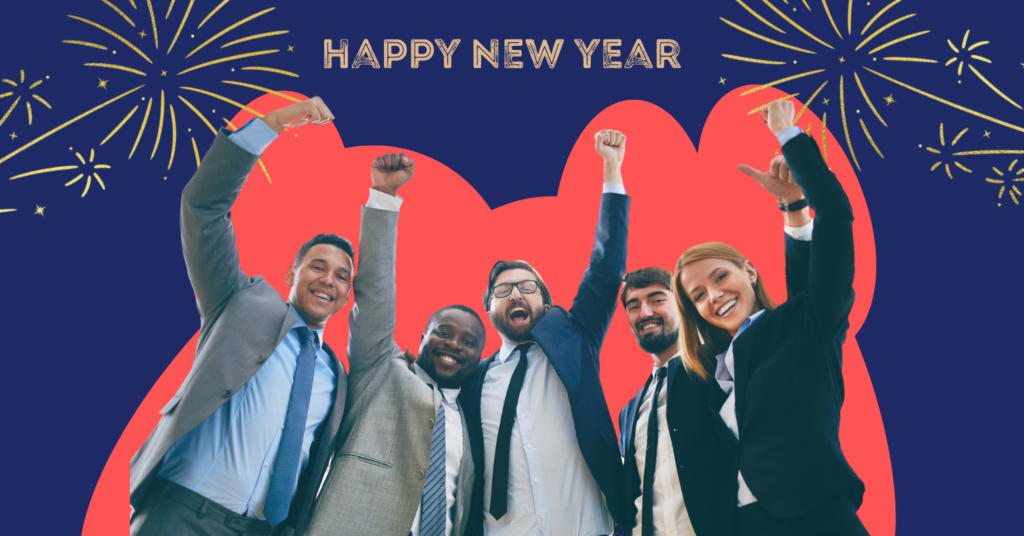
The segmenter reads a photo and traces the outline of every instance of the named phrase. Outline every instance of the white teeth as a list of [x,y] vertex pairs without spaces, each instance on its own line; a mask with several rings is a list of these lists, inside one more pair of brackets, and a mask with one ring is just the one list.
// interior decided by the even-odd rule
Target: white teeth
[[440,355],[439,358],[445,362],[453,365],[457,363],[457,361],[451,357],[446,355]]
[[722,316],[732,309],[737,303],[737,299],[735,298],[728,302],[717,312],[717,316]]
[[641,326],[641,331],[645,331],[657,328],[660,324],[656,322],[650,322],[652,323],[647,323]]
[[330,301],[331,299],[329,296],[323,293],[313,291],[315,292],[312,293],[316,296],[324,299]]

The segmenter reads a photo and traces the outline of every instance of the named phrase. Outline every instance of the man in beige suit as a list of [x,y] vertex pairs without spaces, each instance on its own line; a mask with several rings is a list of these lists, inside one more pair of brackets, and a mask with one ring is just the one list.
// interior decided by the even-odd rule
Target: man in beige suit
[[250,277],[241,270],[229,211],[261,153],[285,126],[328,123],[334,117],[320,99],[315,97],[252,120],[236,132],[221,131],[182,195],[181,216],[182,249],[202,322],[194,364],[185,381],[161,413],[162,418],[130,463],[131,534],[135,536],[288,535],[305,520],[333,447],[344,412],[347,389],[346,371],[323,339],[325,325],[348,301],[353,260],[351,243],[335,235],[321,234],[304,244],[283,276],[291,289],[287,302],[260,276]]
[[410,366],[394,339],[396,288],[395,268],[398,209],[402,201],[395,192],[413,176],[415,164],[402,153],[380,156],[370,169],[373,182],[370,201],[385,209],[362,207],[358,274],[354,280],[355,304],[350,315],[349,363],[350,371],[348,405],[339,433],[338,446],[329,473],[313,508],[308,536],[358,535],[363,536],[462,536],[466,529],[473,486],[474,471],[468,434],[458,397],[462,384],[472,376],[485,342],[485,329],[478,315],[469,308],[456,305],[440,309],[427,323],[416,362]]

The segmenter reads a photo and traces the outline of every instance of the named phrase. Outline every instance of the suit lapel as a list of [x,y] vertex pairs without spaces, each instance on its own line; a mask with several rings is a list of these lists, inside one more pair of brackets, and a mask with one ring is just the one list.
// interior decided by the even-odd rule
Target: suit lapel
[[468,516],[476,475],[469,435],[468,422],[465,415],[465,409],[460,399],[457,401],[463,426],[463,452],[457,485],[455,511],[453,517],[453,536],[459,536],[464,532],[464,528],[468,522]]
[[744,402],[751,371],[753,365],[751,362],[753,345],[759,326],[763,324],[764,316],[769,315],[770,311],[764,313],[757,319],[733,341],[733,359],[735,374],[735,382],[734,386],[736,393],[735,407],[738,429],[742,429],[743,418],[745,414]]

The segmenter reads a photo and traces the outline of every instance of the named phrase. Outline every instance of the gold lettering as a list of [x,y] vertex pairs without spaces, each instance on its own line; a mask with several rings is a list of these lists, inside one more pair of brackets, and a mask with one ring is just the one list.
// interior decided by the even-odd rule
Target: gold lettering
[[460,43],[462,39],[454,39],[451,43],[450,48],[445,46],[443,39],[434,39],[438,47],[441,51],[444,57],[444,68],[448,69],[451,68],[452,60],[452,56],[455,50]]
[[618,61],[613,61],[612,58],[621,56],[621,52],[613,47],[621,46],[621,39],[605,39],[603,42],[603,68],[607,69],[609,68],[618,69],[622,67],[622,63]]
[[340,68],[348,68],[348,39],[341,39],[340,44],[338,49],[332,48],[332,44],[330,39],[326,39],[324,42],[324,68],[327,69],[332,68],[333,58],[337,57],[340,61]]
[[490,39],[490,49],[485,49],[481,43],[474,38],[474,68],[478,69],[482,66],[481,58],[486,59],[494,68],[498,68],[498,45],[499,41],[496,39]]
[[564,41],[563,39],[557,39],[554,44],[554,49],[550,49],[546,40],[542,40],[539,52],[533,39],[527,39],[526,42],[528,48],[535,68],[539,69],[544,61],[547,61],[550,69],[554,69]]
[[591,68],[591,56],[601,41],[598,39],[593,39],[586,47],[582,39],[575,39],[575,43],[583,56],[583,67],[587,69]]

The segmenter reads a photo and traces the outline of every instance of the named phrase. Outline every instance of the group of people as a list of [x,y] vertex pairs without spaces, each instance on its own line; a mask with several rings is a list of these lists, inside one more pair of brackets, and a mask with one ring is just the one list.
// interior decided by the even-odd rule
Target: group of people
[[[193,368],[130,465],[131,535],[136,536],[220,535],[549,536],[867,535],[856,513],[865,488],[845,459],[837,437],[843,396],[842,351],[853,301],[854,255],[851,203],[812,139],[793,126],[792,102],[775,100],[760,115],[783,148],[765,173],[745,165],[737,166],[776,198],[785,220],[787,301],[776,307],[753,263],[727,244],[705,243],[685,251],[672,271],[656,266],[626,272],[629,199],[621,177],[627,137],[605,129],[595,135],[595,150],[604,160],[604,184],[593,250],[571,308],[556,306],[539,271],[526,261],[497,261],[487,276],[482,308],[501,340],[501,349],[482,360],[488,327],[471,306],[446,304],[427,319],[416,356],[395,344],[397,224],[403,199],[396,192],[415,175],[415,163],[404,154],[382,154],[371,165],[372,188],[362,209],[358,258],[348,239],[320,233],[301,246],[284,279],[290,289],[287,301],[262,278],[241,271],[229,212],[259,156],[282,129],[329,122],[335,117],[318,97],[276,110],[232,133],[222,130],[181,196],[182,247],[202,322]],[[617,436],[599,378],[601,347],[620,301],[652,374],[620,414]],[[325,323],[345,306],[354,293],[350,315],[347,371],[323,338]]]

